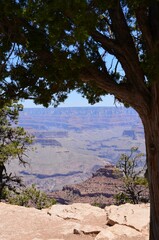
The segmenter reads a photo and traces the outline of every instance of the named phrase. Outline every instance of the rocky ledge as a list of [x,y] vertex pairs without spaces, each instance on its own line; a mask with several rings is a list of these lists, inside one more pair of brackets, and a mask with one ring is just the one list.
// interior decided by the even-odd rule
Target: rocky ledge
[[0,203],[0,216],[1,220],[0,229],[0,240],[76,240],[148,240],[149,216],[149,204],[134,205],[128,204],[117,206],[114,205],[108,206],[104,209],[99,208],[86,203],[76,203],[69,205],[54,205],[48,209],[39,210],[32,208],[28,208],[2,203]]
[[89,203],[93,205],[97,205],[102,207],[110,205],[115,204],[115,202],[114,195],[118,193],[121,185],[122,184],[121,175],[117,174],[117,173],[114,166],[110,164],[108,164],[104,167],[99,169],[94,173],[93,172],[92,177],[78,184],[67,185],[63,187],[63,189],[58,191],[54,191],[48,195],[58,200],[56,201],[63,204],[82,203]]

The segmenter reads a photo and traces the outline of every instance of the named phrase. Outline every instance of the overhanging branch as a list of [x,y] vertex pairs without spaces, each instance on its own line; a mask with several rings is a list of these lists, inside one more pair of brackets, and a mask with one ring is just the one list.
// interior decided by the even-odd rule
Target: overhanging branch
[[122,54],[122,50],[121,47],[119,47],[116,41],[117,40],[112,39],[108,39],[110,38],[102,34],[98,31],[93,31],[95,32],[91,33],[91,35],[95,41],[101,43],[101,44],[103,48],[104,49],[111,54],[117,56],[120,54]]
[[124,101],[128,101],[130,103],[132,97],[133,99],[133,94],[131,86],[130,85],[129,87],[127,83],[126,86],[123,84],[119,84],[114,81],[113,80],[109,74],[104,73],[104,74],[98,70],[93,66],[82,71],[82,72],[80,75],[80,79],[84,82],[92,82],[96,84],[97,86],[98,87],[105,91],[110,93],[111,94],[116,95],[114,96],[120,99],[124,99]]
[[135,12],[137,20],[138,25],[142,33],[143,41],[144,39],[146,49],[148,53],[152,52],[153,46],[153,40],[151,34],[149,23],[147,22],[149,22],[148,18],[147,9],[148,8],[144,7],[141,6],[137,8]]
[[[144,114],[148,114],[149,110],[147,100],[144,95],[140,94],[140,92],[136,91],[132,88],[131,84],[127,83],[116,83],[109,74],[106,74],[101,72],[93,66],[92,66],[82,71],[80,78],[83,82],[92,82],[95,84],[100,88],[106,92],[107,92],[113,95],[118,99],[120,99],[124,104],[124,102],[129,104],[129,105],[135,109],[140,113]],[[134,101],[135,98],[138,101]]]

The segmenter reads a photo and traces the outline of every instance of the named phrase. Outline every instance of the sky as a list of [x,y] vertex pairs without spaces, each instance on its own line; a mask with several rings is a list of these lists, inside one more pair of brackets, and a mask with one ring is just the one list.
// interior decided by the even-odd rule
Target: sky
[[[70,93],[68,97],[65,101],[65,102],[60,104],[59,107],[98,107],[96,106],[100,107],[115,106],[114,101],[114,97],[110,95],[108,95],[102,98],[102,101],[93,105],[89,104],[87,100],[88,99],[82,98],[81,94],[78,93],[74,91],[71,93]],[[40,105],[35,105],[32,100],[28,100],[20,102],[23,104],[24,108],[40,108],[44,106]]]
[[[108,95],[102,98],[102,101],[93,105],[89,104],[87,100],[88,99],[83,98],[80,93],[75,92],[77,91],[72,91],[69,95],[65,102],[60,104],[58,107],[98,107],[96,106],[100,107],[117,106],[123,106],[123,105],[118,103],[114,103],[114,96],[110,95]],[[116,58],[115,57],[108,54],[107,57],[107,66],[109,70],[113,69],[117,62]],[[27,100],[22,102],[24,108],[39,108],[44,107],[41,105],[35,105],[32,100]],[[118,64],[118,68],[117,66],[118,71],[121,75],[123,71],[120,64]],[[102,51],[101,54],[103,53]]]

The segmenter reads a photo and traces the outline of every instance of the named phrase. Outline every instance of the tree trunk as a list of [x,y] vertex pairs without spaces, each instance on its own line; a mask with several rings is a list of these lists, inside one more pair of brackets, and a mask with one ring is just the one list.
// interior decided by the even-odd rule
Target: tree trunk
[[2,196],[3,186],[4,188],[3,183],[3,172],[5,169],[5,168],[4,164],[0,164],[0,200]]
[[[150,240],[158,240],[159,238],[159,142],[158,140],[151,142],[152,138],[152,134],[154,135],[158,135],[158,133],[152,132],[151,133],[150,129],[147,129],[147,131],[145,131],[146,146],[148,170],[149,187],[150,193]],[[158,131],[159,133],[159,128]]]
[[150,108],[150,112],[149,115],[140,115],[141,118],[143,122],[145,134],[146,154],[148,170],[149,189],[150,193],[150,240],[159,240],[159,91],[158,87],[156,87],[154,92],[153,97]]

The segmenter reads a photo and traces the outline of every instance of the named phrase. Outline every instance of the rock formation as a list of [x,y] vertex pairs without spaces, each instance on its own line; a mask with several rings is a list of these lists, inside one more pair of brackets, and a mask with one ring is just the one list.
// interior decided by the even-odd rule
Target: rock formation
[[148,240],[149,210],[149,204],[135,205],[127,204],[119,206],[110,206],[103,209],[92,206],[89,204],[75,203],[71,205],[54,205],[48,209],[39,210],[32,208],[28,208],[2,203],[0,203],[0,216],[1,220],[0,229],[0,240],[76,240]]
[[115,167],[110,164],[108,164],[104,167],[99,169],[95,172],[93,173],[92,177],[78,184],[67,185],[63,187],[62,192],[61,190],[52,192],[49,195],[57,200],[57,202],[61,203],[70,204],[79,202],[84,203],[89,203],[93,205],[103,206],[110,205],[114,204],[115,202],[114,195],[118,193],[119,190],[118,190],[121,185],[121,175],[115,171]]

